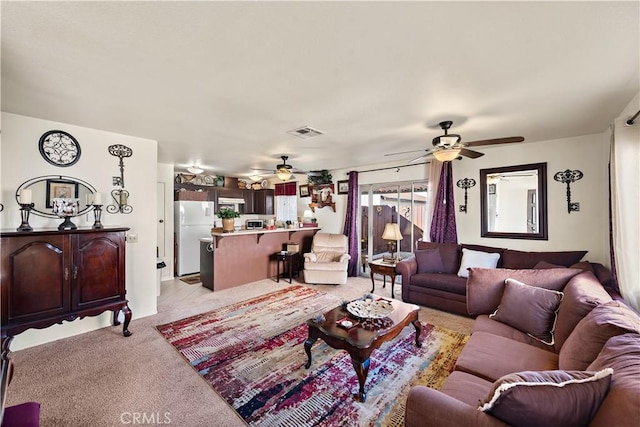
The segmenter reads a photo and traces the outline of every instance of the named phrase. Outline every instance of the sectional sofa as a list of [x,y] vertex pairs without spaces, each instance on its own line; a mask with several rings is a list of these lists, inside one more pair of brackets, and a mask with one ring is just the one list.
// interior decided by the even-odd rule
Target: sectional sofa
[[614,300],[592,272],[568,268],[532,269],[501,269],[471,268],[466,283],[467,314],[476,317],[471,336],[457,361],[454,369],[439,391],[420,386],[411,389],[406,403],[405,426],[586,426],[636,426],[640,424],[640,316],[620,300]]
[[529,252],[478,245],[460,244],[446,244],[418,241],[414,255],[398,263],[395,270],[402,276],[402,297],[403,301],[417,304],[467,316],[467,267],[493,267],[509,269],[524,269],[558,267],[574,267],[593,272],[604,286],[611,286],[611,272],[599,263],[579,262],[588,251],[536,252]]

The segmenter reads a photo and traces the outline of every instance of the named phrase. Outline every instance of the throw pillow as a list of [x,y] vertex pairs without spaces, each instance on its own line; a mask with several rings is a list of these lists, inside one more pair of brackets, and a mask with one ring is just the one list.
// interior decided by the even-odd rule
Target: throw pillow
[[548,345],[554,345],[554,332],[557,316],[557,311],[563,296],[562,292],[531,286],[513,279],[506,279],[504,292],[499,307],[490,317],[495,320],[506,324],[526,333],[533,338]]
[[462,259],[460,267],[457,274],[460,277],[468,278],[469,276],[468,268],[496,268],[498,262],[500,258],[500,253],[488,253],[480,251],[476,251],[464,248],[462,250]]
[[563,266],[568,267],[579,262],[588,251],[571,251],[549,252],[529,252],[506,249],[503,254],[503,267],[511,269],[522,269],[533,268],[539,261],[546,261],[550,263]]
[[618,301],[612,301],[605,304],[597,305],[578,323],[566,340],[560,350],[558,360],[560,369],[575,369],[582,370],[587,368],[596,358],[607,341],[612,337],[630,332],[640,333],[640,317],[624,304]]
[[560,268],[564,268],[564,266],[559,265],[550,263],[545,261],[540,261],[532,268],[537,269],[545,269]]
[[415,256],[417,264],[417,273],[444,273],[444,268],[441,256],[439,250],[435,248],[432,249],[420,250],[415,251]]
[[429,249],[437,249],[440,254],[444,268],[444,273],[456,273],[459,266],[459,247],[457,244],[447,243],[441,243],[418,241],[416,244],[416,250]]
[[492,415],[509,424],[522,427],[533,426],[587,426],[597,411],[609,388],[613,369],[608,368],[597,372],[589,371],[530,371],[508,374],[495,382],[486,402],[481,404],[479,409]]

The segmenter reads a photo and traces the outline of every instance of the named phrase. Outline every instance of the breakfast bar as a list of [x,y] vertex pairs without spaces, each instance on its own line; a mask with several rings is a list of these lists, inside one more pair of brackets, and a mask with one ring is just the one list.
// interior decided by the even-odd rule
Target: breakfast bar
[[225,289],[276,276],[277,272],[277,259],[276,254],[285,249],[287,244],[297,244],[301,253],[310,252],[313,236],[321,229],[316,227],[310,228],[243,230],[228,233],[218,232],[212,232],[213,284],[213,291]]

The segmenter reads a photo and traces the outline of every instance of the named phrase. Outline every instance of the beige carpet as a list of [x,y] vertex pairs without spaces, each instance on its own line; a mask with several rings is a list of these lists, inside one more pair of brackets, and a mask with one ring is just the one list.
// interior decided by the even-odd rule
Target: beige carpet
[[[245,426],[244,422],[235,413],[156,331],[155,325],[177,320],[290,286],[288,283],[265,280],[218,292],[193,293],[195,287],[176,280],[171,285],[174,289],[166,293],[172,296],[167,302],[162,298],[156,315],[132,321],[130,328],[134,335],[126,339],[121,335],[121,327],[111,327],[13,353],[15,373],[7,395],[7,406],[29,401],[41,402],[41,426],[119,426],[132,423],[133,417],[162,419],[164,424],[187,427],[214,426]],[[420,312],[420,320],[469,334],[472,319],[424,308]],[[350,278],[348,284],[340,286],[321,285],[311,286],[317,290],[334,294],[344,299],[354,299],[371,290],[370,278]],[[376,286],[376,293],[390,298],[390,288],[381,289],[381,280]],[[185,296],[180,294],[181,287],[187,288]],[[396,285],[396,298],[400,292],[400,286]]]

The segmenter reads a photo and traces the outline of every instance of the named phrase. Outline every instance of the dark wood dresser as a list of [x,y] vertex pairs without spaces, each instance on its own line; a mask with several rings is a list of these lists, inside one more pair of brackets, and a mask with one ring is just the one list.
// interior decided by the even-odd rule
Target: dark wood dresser
[[75,230],[49,230],[26,232],[0,231],[1,291],[2,385],[7,380],[5,376],[9,368],[9,347],[14,336],[31,328],[45,328],[65,320],[70,321],[88,316],[95,316],[107,311],[113,311],[113,325],[119,325],[118,316],[120,310],[124,313],[123,336],[131,335],[128,329],[131,317],[125,290],[125,233],[130,228],[115,228],[93,229],[88,228]]

